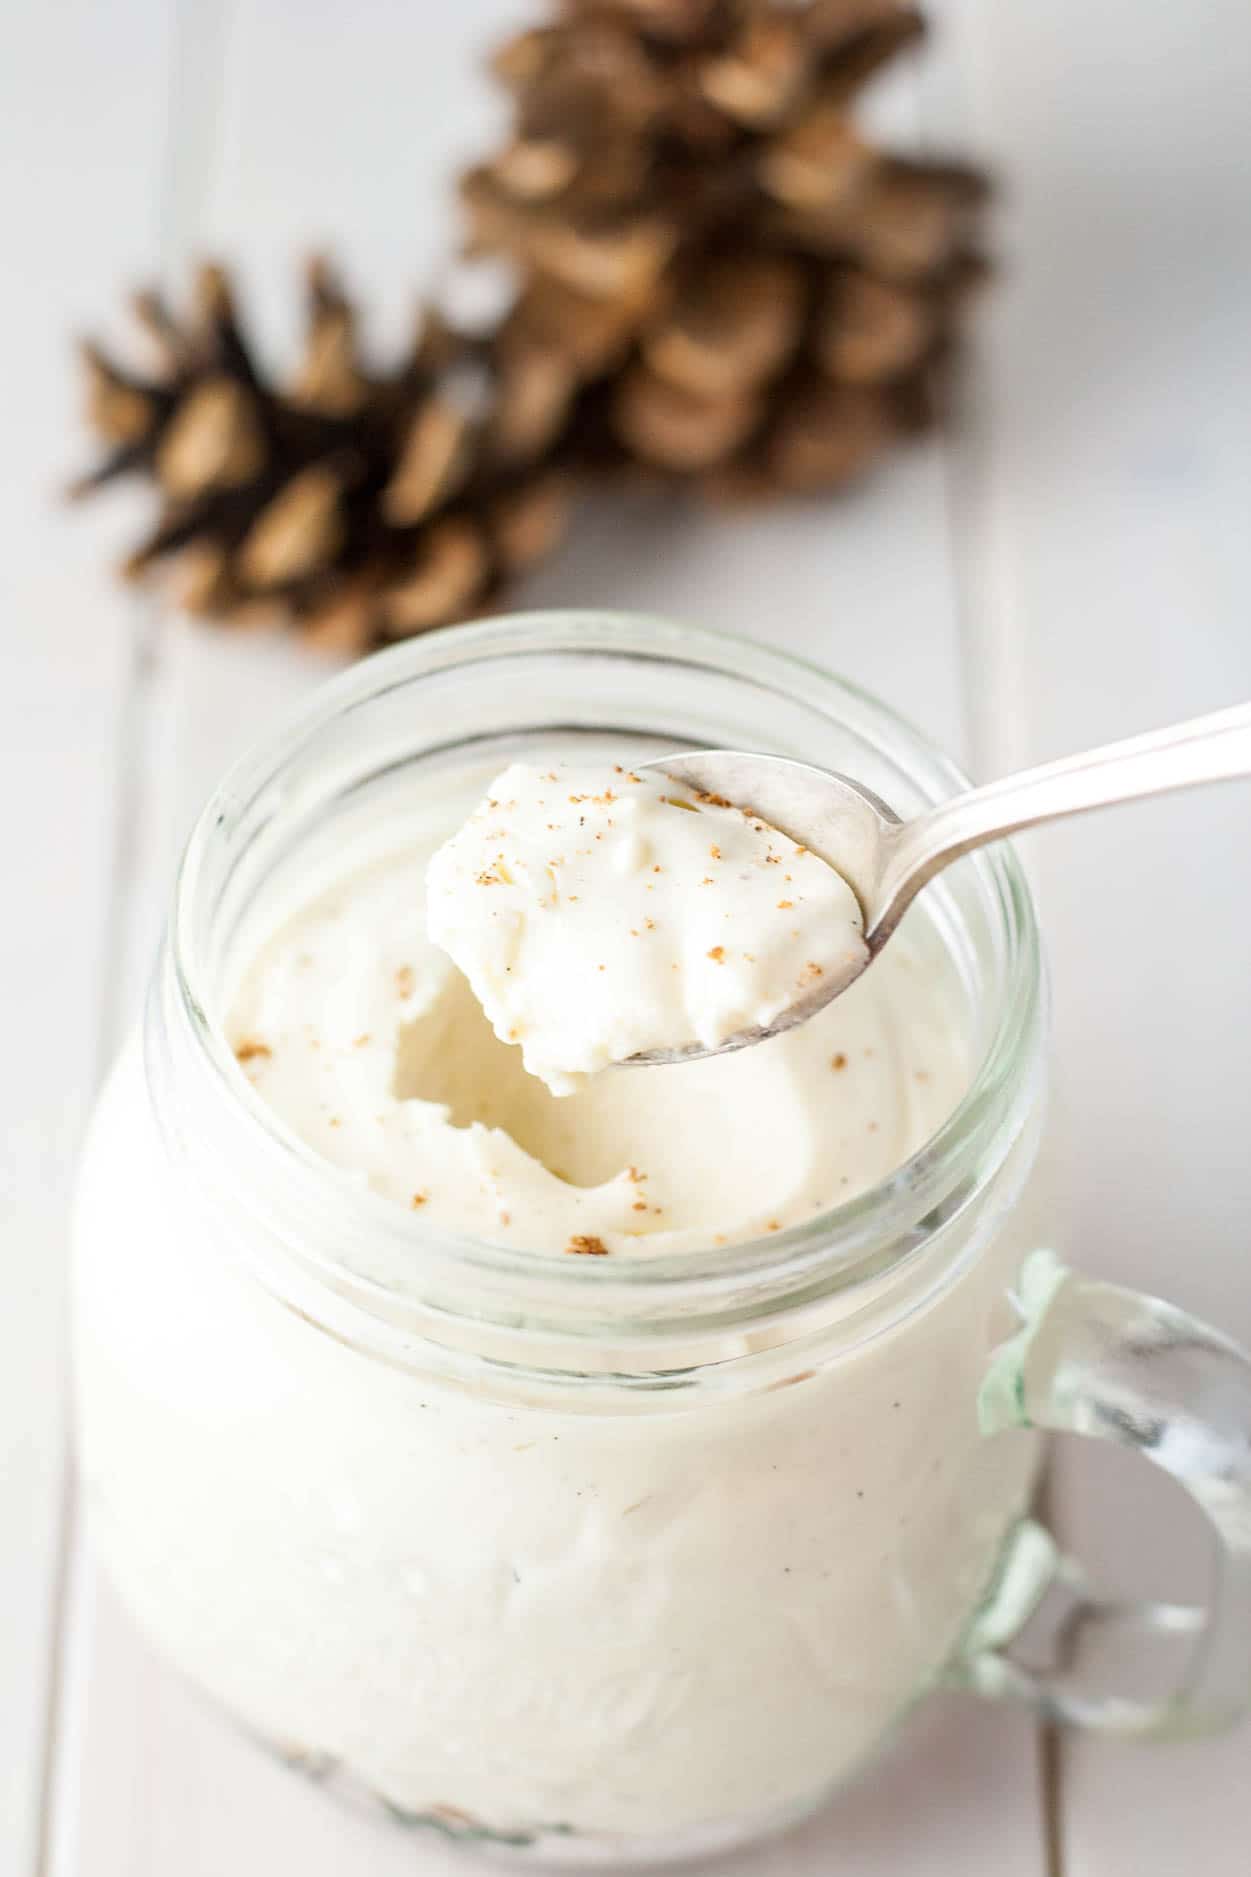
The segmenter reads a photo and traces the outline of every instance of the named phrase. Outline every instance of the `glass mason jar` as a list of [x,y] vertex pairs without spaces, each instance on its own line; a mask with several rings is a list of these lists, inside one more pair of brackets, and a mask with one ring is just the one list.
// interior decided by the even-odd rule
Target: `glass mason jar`
[[[223,1039],[223,985],[279,889],[328,877],[392,802],[443,789],[458,771],[598,735],[620,751],[706,744],[766,749],[855,774],[906,816],[962,786],[958,770],[881,705],[814,668],[753,645],[642,618],[557,613],[458,628],[382,654],[335,681],[279,737],[231,771],[192,833],[143,1024],[104,1092],[83,1163],[76,1237],[75,1331],[79,1454],[93,1540],[139,1623],[173,1663],[294,1764],[377,1798],[398,1821],[577,1865],[694,1855],[767,1831],[813,1807],[871,1756],[907,1707],[942,1682],[1031,1699],[1054,1715],[1127,1732],[1155,1733],[1229,1721],[1251,1691],[1247,1364],[1233,1347],[1162,1305],[1073,1277],[1045,1250],[1046,1200],[1034,1175],[1043,1101],[1044,988],[1033,906],[1007,847],[965,859],[913,909],[962,982],[975,1073],[962,1103],[920,1152],[875,1189],[767,1240],[643,1259],[581,1259],[442,1237],[299,1144],[253,1092]],[[1219,1528],[1224,1560],[1209,1617],[1097,1603],[1028,1514],[1039,1454],[1030,1425],[1072,1428],[1139,1447],[1186,1482]],[[1084,1645],[1113,1627],[1139,1639],[1200,1629],[1176,1689],[1149,1703],[1091,1692]],[[1054,1579],[1066,1585],[1066,1671],[1021,1667],[1008,1648]]]

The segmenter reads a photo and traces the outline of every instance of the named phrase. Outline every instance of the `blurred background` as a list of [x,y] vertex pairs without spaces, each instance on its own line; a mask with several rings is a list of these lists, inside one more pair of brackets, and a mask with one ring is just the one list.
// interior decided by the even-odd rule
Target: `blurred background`
[[[64,1441],[62,1292],[74,1155],[99,1077],[137,1008],[180,845],[200,801],[227,761],[335,664],[296,630],[189,620],[159,589],[119,585],[111,571],[152,518],[152,490],[140,480],[69,513],[57,491],[100,458],[83,425],[74,335],[93,331],[127,357],[126,292],[155,281],[177,302],[199,257],[230,265],[263,370],[283,377],[300,357],[306,253],[327,250],[342,268],[378,359],[403,347],[423,288],[446,279],[462,226],[453,179],[506,138],[509,101],[483,72],[493,42],[548,15],[543,0],[300,0],[62,0],[55,6],[0,3],[0,339],[0,801],[7,880],[0,928],[5,1044],[0,1054],[0,1877],[245,1877],[297,1859],[307,1872],[444,1870],[288,1785],[194,1706],[143,1653],[81,1552]],[[969,309],[959,424],[889,451],[847,490],[724,508],[632,478],[581,498],[565,545],[509,590],[516,606],[603,604],[667,613],[774,641],[842,671],[915,719],[981,777],[1251,696],[1251,15],[1233,0],[1113,0],[1006,9],[992,0],[931,0],[929,35],[871,81],[856,113],[864,134],[914,160],[938,151],[993,170],[998,194],[981,226],[997,275]],[[1050,832],[1031,848],[1054,965],[1067,1250],[1087,1266],[1160,1292],[1250,1342],[1251,789],[1233,786]],[[985,1866],[1019,1877],[1172,1877],[1189,1862],[1233,1877],[1251,1839],[1247,1738],[1156,1752],[1040,1740],[1025,1722],[945,1708],[839,1819],[734,1869],[779,1872],[877,1872],[957,1871],[972,1833]],[[1112,1457],[1062,1454],[1051,1493],[1061,1533],[1130,1588],[1173,1597],[1201,1589],[1206,1551],[1185,1507]],[[897,1802],[902,1790],[930,1808],[922,1843]]]

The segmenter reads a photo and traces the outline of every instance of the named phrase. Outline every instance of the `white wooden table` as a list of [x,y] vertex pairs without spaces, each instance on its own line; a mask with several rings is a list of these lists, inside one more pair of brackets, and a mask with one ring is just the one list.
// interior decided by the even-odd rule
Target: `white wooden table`
[[[49,498],[76,454],[68,331],[108,318],[125,284],[210,247],[241,263],[263,329],[277,348],[295,324],[295,256],[330,239],[392,331],[449,234],[443,177],[492,134],[494,106],[470,55],[523,8],[522,0],[113,0],[60,0],[0,16],[0,226],[3,230],[0,405],[0,791],[5,879],[0,927],[3,1289],[0,1293],[0,1877],[355,1877],[453,1871],[452,1853],[363,1824],[271,1766],[200,1709],[143,1649],[78,1544],[62,1412],[66,1210],[76,1143],[102,1068],[136,1005],[179,843],[199,799],[229,756],[322,669],[290,645],[197,632],[108,584],[102,565],[136,518],[125,499],[71,524]],[[572,552],[523,596],[528,602],[619,602],[759,632],[836,665],[923,722],[982,774],[1251,695],[1251,112],[1251,15],[1241,0],[1054,0],[1029,8],[946,0],[934,53],[890,83],[877,108],[901,136],[984,148],[1009,181],[998,226],[1005,275],[982,324],[974,426],[958,444],[915,451],[846,504],[658,529],[655,516],[592,517]],[[1165,1292],[1251,1341],[1250,791],[1231,788],[1051,833],[1035,849],[1054,964],[1073,1255],[1103,1271]],[[1004,1877],[1235,1877],[1251,1868],[1251,1736],[1163,1751],[1040,1740],[1024,1718],[957,1704],[930,1710],[868,1784],[797,1837],[718,1867],[756,1877],[938,1877],[977,1868]],[[1052,1493],[1060,1530],[1137,1587],[1190,1595],[1201,1581],[1204,1550],[1180,1498],[1105,1456],[1061,1454]],[[1210,929],[1201,961],[1177,954],[1187,920]]]

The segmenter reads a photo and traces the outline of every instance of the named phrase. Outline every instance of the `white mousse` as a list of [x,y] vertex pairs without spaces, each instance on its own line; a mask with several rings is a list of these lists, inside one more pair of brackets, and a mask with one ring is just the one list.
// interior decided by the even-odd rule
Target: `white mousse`
[[526,1069],[559,1094],[570,1093],[584,1077],[639,1053],[698,1045],[712,1050],[738,1032],[766,1027],[792,1005],[861,969],[866,957],[859,906],[850,887],[833,869],[802,846],[718,798],[697,794],[660,772],[616,766],[516,765],[500,775],[464,826],[434,856],[426,873],[429,934],[461,967],[500,1039],[519,1045]]

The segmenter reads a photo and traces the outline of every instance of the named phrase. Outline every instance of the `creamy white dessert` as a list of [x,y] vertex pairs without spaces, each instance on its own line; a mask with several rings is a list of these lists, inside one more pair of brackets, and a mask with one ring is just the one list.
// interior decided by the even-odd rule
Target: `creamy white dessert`
[[740,1031],[767,1028],[784,1010],[857,974],[867,960],[859,904],[845,880],[809,850],[721,799],[692,791],[662,773],[617,765],[517,764],[499,775],[464,826],[434,854],[425,873],[429,935],[459,965],[500,1039],[519,1045],[525,1068],[558,1094],[569,1094],[589,1075],[637,1054],[695,1044],[712,1050]]
[[[988,1351],[1013,1323],[1005,1298],[1030,1238],[1016,1201],[1033,1152],[1028,1139],[940,1225],[927,1217],[897,1271],[799,1317],[757,1319],[754,1305],[690,1354],[679,1322],[638,1386],[615,1372],[613,1324],[586,1323],[536,1369],[496,1320],[486,1358],[472,1310],[410,1334],[405,1301],[431,1252],[464,1234],[512,1247],[580,1287],[657,1252],[699,1252],[811,1220],[896,1172],[959,1101],[969,1074],[967,1009],[957,970],[923,912],[863,978],[812,1022],[756,1048],[684,1066],[604,1072],[570,1097],[555,1098],[492,1030],[464,978],[426,932],[421,876],[482,787],[439,777],[394,832],[355,846],[268,916],[206,1011],[238,1056],[237,1119],[268,1119],[326,1162],[326,1201],[344,1231],[275,1203],[268,1152],[244,1173],[216,1155],[220,1117],[192,1058],[154,1084],[164,1020],[122,1058],[94,1122],[81,1176],[74,1302],[80,1467],[95,1545],[142,1628],[180,1669],[268,1741],[377,1795],[396,1813],[519,1841],[534,1836],[575,1863],[765,1827],[851,1774],[950,1659],[1030,1494],[1035,1454],[1029,1438],[982,1439],[975,1405]],[[333,1273],[367,1270],[381,1298],[378,1322],[341,1302]],[[360,1186],[394,1203],[343,1210]]]
[[[507,897],[522,1002],[492,998],[495,1032],[466,980],[428,931],[422,888],[430,866],[430,904],[443,912],[481,860],[482,818],[440,849],[453,804],[398,849],[295,910],[242,975],[226,1024],[242,1069],[270,1107],[308,1145],[440,1230],[545,1250],[648,1254],[724,1245],[787,1228],[867,1189],[905,1162],[956,1105],[969,1073],[963,1027],[906,940],[896,940],[873,969],[813,1020],[745,1051],[673,1066],[637,1067],[583,1078],[573,1095],[556,1096],[525,1067],[524,1050],[498,1036],[524,1022],[527,1036],[555,1037],[543,1060],[566,1070],[604,1060],[602,1039],[579,1057],[570,1018],[582,1011],[600,1039],[610,1015],[600,978],[623,1000],[641,996],[642,1018],[620,1017],[613,1032],[627,1052],[682,1033],[691,1009],[735,1029],[743,1010],[764,1021],[771,995],[755,984],[755,965],[707,959],[708,939],[723,931],[727,953],[776,920],[782,933],[752,937],[758,958],[780,964],[777,1007],[789,1000],[796,958],[813,951],[833,969],[851,935],[850,890],[823,864],[717,808],[698,816],[672,809],[659,830],[621,815],[621,840],[664,857],[650,893],[634,868],[622,875],[624,910],[601,905],[583,921],[565,893],[553,927],[569,919],[567,940],[510,899],[530,892],[540,869],[511,846],[510,885],[478,889],[485,923]],[[727,879],[710,890],[689,882],[687,825],[699,828],[699,846],[722,846]],[[657,929],[636,941],[656,948],[652,977],[634,972],[631,933],[653,915]],[[595,868],[569,843],[562,875],[583,884]],[[540,922],[534,969],[524,935],[528,918]],[[722,974],[749,988],[717,1000]],[[553,1023],[545,1023],[542,994],[560,1006]],[[494,928],[480,936],[479,958],[495,946]],[[795,897],[794,912],[772,903]]]

